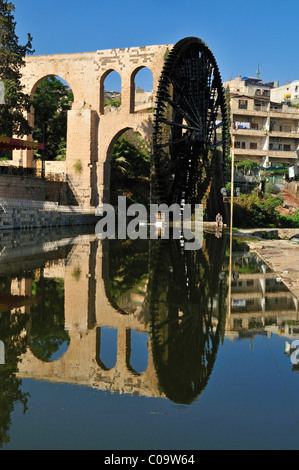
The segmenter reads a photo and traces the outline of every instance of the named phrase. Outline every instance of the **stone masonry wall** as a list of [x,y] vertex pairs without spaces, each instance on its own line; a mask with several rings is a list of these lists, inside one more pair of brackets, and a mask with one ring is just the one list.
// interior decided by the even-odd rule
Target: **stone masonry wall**
[[39,178],[28,178],[20,176],[0,175],[0,199],[18,199],[40,201],[50,201],[65,205],[78,205],[76,198],[67,182],[53,181],[43,180]]
[[6,175],[0,175],[0,198],[11,199],[41,200],[45,200],[46,196],[46,186],[45,181],[40,179]]
[[97,220],[94,214],[85,214],[73,212],[68,212],[45,210],[41,210],[34,208],[6,208],[4,213],[0,206],[0,231],[9,231],[17,229],[25,230],[35,228],[52,228],[64,226],[83,225],[94,225],[97,221]]

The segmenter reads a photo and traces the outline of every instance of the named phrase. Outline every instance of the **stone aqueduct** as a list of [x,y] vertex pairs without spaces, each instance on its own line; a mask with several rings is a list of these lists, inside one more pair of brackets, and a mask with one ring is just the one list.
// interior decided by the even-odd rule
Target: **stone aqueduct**
[[[26,58],[26,65],[23,71],[22,81],[26,92],[33,96],[38,84],[48,76],[58,76],[69,84],[74,94],[74,102],[72,108],[68,113],[67,151],[65,171],[72,183],[72,187],[79,203],[85,206],[97,206],[109,193],[109,160],[114,143],[124,131],[131,129],[139,133],[146,138],[150,135],[152,128],[152,114],[147,112],[141,113],[134,113],[135,81],[135,76],[142,68],[147,67],[153,74],[153,93],[155,97],[166,51],[171,49],[173,45],[158,45],[156,46],[136,47],[121,49],[100,50],[96,52],[34,56]],[[121,76],[121,88],[122,104],[120,113],[104,114],[104,81],[111,71],[115,71]],[[32,167],[34,163],[32,151],[28,150],[25,156],[24,151],[15,151],[13,157],[14,163],[22,161],[23,167]],[[76,174],[74,164],[80,160],[82,164],[82,170],[80,175]],[[33,114],[29,118],[32,125],[34,121]]]

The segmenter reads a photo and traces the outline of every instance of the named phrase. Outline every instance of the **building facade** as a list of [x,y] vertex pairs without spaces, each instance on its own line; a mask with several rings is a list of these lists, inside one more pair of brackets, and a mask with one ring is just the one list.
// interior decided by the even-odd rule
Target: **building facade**
[[231,132],[235,142],[234,152],[236,161],[251,160],[255,161],[263,167],[277,166],[281,165],[290,167],[299,164],[299,108],[291,105],[288,101],[277,99],[273,100],[274,82],[266,83],[257,78],[244,77],[240,76],[223,84],[225,88],[229,87],[230,96]]

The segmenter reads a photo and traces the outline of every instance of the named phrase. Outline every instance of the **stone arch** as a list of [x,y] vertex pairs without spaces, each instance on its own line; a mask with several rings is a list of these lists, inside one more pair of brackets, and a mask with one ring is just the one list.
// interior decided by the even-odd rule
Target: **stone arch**
[[33,357],[34,357],[39,361],[46,364],[51,363],[57,362],[61,361],[66,354],[70,347],[70,344],[67,345],[67,347],[63,345],[59,349],[50,359],[46,359],[39,355],[32,346],[33,345],[29,344],[28,348],[30,351]]
[[[128,344],[126,362],[127,367],[130,372],[137,376],[140,376],[145,373],[148,367],[149,359],[148,339],[146,345],[138,345],[136,341],[137,335],[140,335],[140,338],[145,335],[148,336],[148,334],[144,332],[137,331],[131,328],[128,333]],[[146,351],[146,365],[142,364],[142,368],[140,364],[144,362],[142,355]],[[139,365],[136,360],[137,358],[139,359]]]
[[148,127],[144,122],[140,122],[132,126],[125,127],[117,131],[111,139],[107,147],[106,154],[104,161],[103,172],[103,180],[104,184],[103,201],[109,203],[110,201],[111,177],[111,159],[114,145],[120,137],[128,131],[132,131],[134,133],[139,134],[146,142],[150,134],[149,133]]
[[[102,326],[97,328],[96,335],[96,361],[99,366],[102,370],[107,371],[114,369],[117,363],[117,358],[118,352],[117,348],[118,344],[117,345],[118,339],[118,329],[114,328],[107,328]],[[113,364],[109,364],[107,363],[107,359],[106,357],[102,358],[103,353],[102,348],[103,344],[103,333],[106,332],[116,335],[113,353],[115,355],[114,362]],[[107,354],[111,353],[111,351]],[[111,337],[110,340],[111,342]]]
[[[31,304],[28,324],[26,328],[27,334],[27,343],[32,355],[37,359],[44,363],[49,363],[56,362],[62,359],[70,348],[71,338],[70,331],[66,324],[66,285],[64,273],[57,271],[55,265],[49,269],[46,275],[43,269],[39,269],[39,276],[33,280],[32,277],[25,279],[21,284],[16,280],[18,284],[14,283],[13,289],[20,288],[26,295],[34,293],[38,301]],[[50,303],[45,299],[51,299]]]
[[[152,70],[149,67],[142,65],[133,70],[130,80],[130,113],[142,112],[146,112],[153,107],[153,100],[154,78]],[[151,82],[152,80],[151,88],[150,93],[151,91],[151,101],[150,106],[147,106],[145,102],[145,108],[140,107],[137,103],[137,97],[138,89],[136,89],[136,78],[141,71],[147,72],[147,73],[151,75]],[[143,90],[144,98],[143,96],[144,100],[150,98],[145,96],[147,90]]]
[[121,129],[117,132],[111,140],[109,145],[108,145],[105,162],[104,163],[104,189],[103,200],[106,204],[110,202],[110,188],[111,166],[111,159],[114,145],[117,141],[126,131],[130,129],[130,127],[129,127]]
[[75,102],[75,97],[77,93],[75,91],[75,87],[70,83],[68,79],[65,78],[61,75],[60,75],[53,72],[52,73],[42,74],[44,75],[37,80],[36,80],[34,84],[32,85],[30,90],[29,93],[31,100],[32,100],[36,91],[36,90],[40,83],[41,83],[46,79],[52,77],[56,77],[62,80],[66,83],[68,84],[74,95],[74,100]]
[[[120,96],[122,92],[122,77],[120,73],[115,69],[110,68],[106,71],[103,74],[100,79],[100,113],[101,115],[105,114],[105,82],[109,75],[113,73],[117,74],[120,80]],[[112,91],[117,91],[115,90],[109,90]]]

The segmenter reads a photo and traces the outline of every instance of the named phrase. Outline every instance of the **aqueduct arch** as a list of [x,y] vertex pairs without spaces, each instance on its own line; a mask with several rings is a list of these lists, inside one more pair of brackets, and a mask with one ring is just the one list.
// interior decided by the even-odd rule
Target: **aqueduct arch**
[[143,123],[142,126],[131,127],[127,127],[119,130],[112,138],[106,150],[106,159],[105,157],[103,172],[104,170],[103,179],[104,186],[103,191],[103,202],[108,203],[110,202],[110,195],[111,173],[111,164],[110,166],[112,156],[113,148],[114,144],[128,131],[130,130],[134,133],[140,134],[141,137],[146,141],[150,136],[152,132],[151,127],[151,122],[148,120]]
[[[151,132],[152,128],[151,121],[152,117],[151,113],[134,113],[132,106],[135,90],[134,81],[136,73],[146,66],[153,74],[153,92],[156,92],[166,53],[173,45],[159,45],[151,46],[104,50],[94,52],[37,56],[26,57],[26,65],[23,70],[22,81],[25,90],[29,95],[46,76],[59,76],[68,83],[74,95],[74,102],[72,108],[68,113],[67,153],[66,162],[66,171],[79,204],[86,206],[95,206],[102,201],[105,190],[104,175],[104,165],[106,161],[109,148],[114,137],[124,129],[130,128],[144,135]],[[121,78],[122,87],[121,91],[122,97],[121,112],[116,115],[103,115],[103,88],[104,80],[112,70],[118,72]],[[33,155],[28,151],[27,158],[23,160],[26,166],[34,166]],[[19,151],[15,151],[14,161],[19,161]],[[76,162],[80,162],[80,172],[76,171]]]
[[[47,277],[63,275],[65,288],[65,328],[68,333],[70,341],[67,351],[58,359],[48,362],[38,358],[31,349],[29,344],[18,365],[18,377],[23,378],[31,378],[48,381],[70,383],[89,386],[104,390],[110,390],[113,383],[113,389],[123,393],[137,393],[147,396],[164,396],[159,390],[157,377],[152,354],[152,346],[150,340],[147,345],[148,351],[148,361],[146,369],[141,374],[132,368],[129,353],[131,342],[131,331],[149,333],[149,327],[137,312],[131,315],[122,315],[110,302],[106,290],[108,263],[108,255],[106,243],[97,241],[95,235],[86,235],[79,238],[69,254],[67,260],[63,260],[61,265],[54,264],[48,268]],[[100,341],[101,329],[107,327],[117,330],[116,363],[112,368],[106,368],[100,359]],[[73,275],[74,269],[80,265],[80,278]]]

